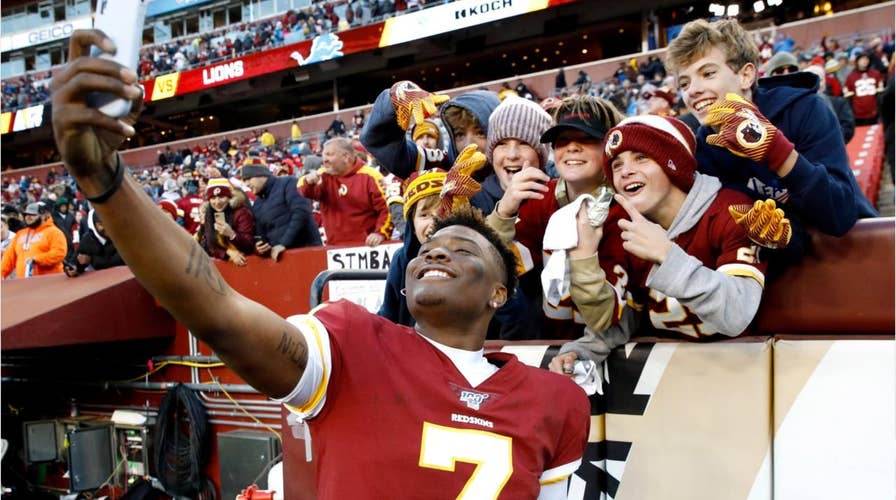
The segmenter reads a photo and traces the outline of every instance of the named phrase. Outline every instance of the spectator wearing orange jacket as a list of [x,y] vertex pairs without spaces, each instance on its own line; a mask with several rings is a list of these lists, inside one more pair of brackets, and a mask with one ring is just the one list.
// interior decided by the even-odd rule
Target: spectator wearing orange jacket
[[49,214],[48,208],[43,206],[39,203],[30,203],[24,211],[24,219],[26,226],[16,233],[15,238],[9,248],[3,253],[2,264],[2,277],[7,279],[15,270],[15,277],[29,277],[33,276],[59,273],[63,273],[63,263],[67,250],[67,241],[65,235],[55,224]]
[[328,245],[360,245],[377,246],[391,236],[392,222],[381,181],[383,176],[377,171],[366,165],[355,156],[351,140],[343,138],[334,138],[325,143],[322,157],[323,165],[320,170],[309,172],[298,181],[298,189],[305,197],[319,201],[323,223]]

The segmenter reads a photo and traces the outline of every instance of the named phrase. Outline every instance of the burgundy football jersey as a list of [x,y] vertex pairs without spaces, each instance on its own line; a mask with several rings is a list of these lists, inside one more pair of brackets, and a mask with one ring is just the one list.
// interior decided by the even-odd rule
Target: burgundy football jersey
[[[701,339],[718,333],[702,321],[694,312],[678,301],[646,286],[646,281],[654,264],[634,256],[623,249],[620,231],[605,231],[601,244],[600,261],[609,281],[615,288],[617,295],[617,309],[614,318],[619,319],[623,305],[629,304],[636,308],[647,307],[649,322],[655,329],[674,332],[681,336],[692,339]],[[708,268],[731,275],[751,277],[764,285],[764,275],[767,264],[758,260],[758,247],[748,239],[744,230],[735,223],[728,210],[728,206],[743,204],[752,205],[753,199],[741,192],[723,188],[695,226],[673,240],[684,252],[697,259]],[[613,204],[608,220],[630,219],[619,204]]]
[[324,376],[321,389],[326,399],[321,411],[308,421],[317,469],[318,499],[401,498],[535,499],[542,485],[562,480],[578,469],[587,439],[590,422],[590,405],[585,393],[568,378],[521,364],[514,355],[503,353],[488,354],[486,358],[500,369],[473,389],[449,358],[411,328],[397,325],[346,300],[324,305],[312,313],[327,330],[313,334],[328,336],[332,371]]
[[198,228],[200,223],[200,209],[204,200],[200,196],[188,195],[176,201],[177,207],[184,211],[183,221],[184,227],[190,234],[194,234]]
[[852,98],[854,117],[858,119],[869,119],[874,118],[877,114],[877,90],[883,79],[880,73],[872,68],[864,72],[854,71],[848,75],[845,84],[848,91],[854,94]]

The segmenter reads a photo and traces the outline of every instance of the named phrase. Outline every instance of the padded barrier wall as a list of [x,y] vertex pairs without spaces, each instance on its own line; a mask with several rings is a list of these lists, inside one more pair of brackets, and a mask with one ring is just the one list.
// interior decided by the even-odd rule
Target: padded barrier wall
[[[753,340],[745,342],[724,342],[711,344],[667,343],[631,343],[613,352],[607,363],[602,395],[592,395],[592,430],[585,459],[571,482],[568,499],[795,500],[860,498],[866,500],[888,500],[896,497],[894,414],[894,340]],[[544,367],[557,348],[541,346],[541,355],[526,345],[522,359]],[[504,346],[503,351],[518,352],[515,346]]]
[[[647,338],[615,350],[607,361],[602,395],[592,396],[592,428],[583,464],[570,482],[569,499],[752,500],[840,500],[845,498],[891,500],[896,496],[896,424],[896,395],[894,349],[894,218],[863,220],[842,239],[813,234],[813,251],[797,266],[784,273],[766,292],[760,312],[748,336],[712,343],[657,342]],[[304,462],[304,440],[285,439],[285,477],[298,480],[286,482],[287,500],[314,499],[313,463]],[[512,352],[529,365],[546,367],[559,346],[533,342],[488,342],[486,349]]]

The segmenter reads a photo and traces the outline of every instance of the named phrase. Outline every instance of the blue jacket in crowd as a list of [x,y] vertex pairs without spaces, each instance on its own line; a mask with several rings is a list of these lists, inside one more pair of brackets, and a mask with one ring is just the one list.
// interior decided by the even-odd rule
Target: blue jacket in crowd
[[322,245],[318,227],[313,217],[310,202],[297,191],[297,178],[290,176],[274,177],[270,176],[251,207],[255,218],[255,233],[272,246],[281,245],[292,248]]
[[779,177],[764,163],[759,163],[733,154],[725,148],[708,145],[705,138],[715,131],[706,125],[700,128],[697,135],[697,159],[700,172],[720,178],[725,185],[747,192],[758,199],[773,198],[786,213],[794,227],[794,238],[787,253],[793,257],[804,252],[808,242],[804,227],[813,227],[825,234],[841,236],[852,228],[857,219],[878,216],[877,212],[861,191],[851,170],[840,126],[835,115],[817,92],[818,84],[817,77],[809,73],[798,73],[779,77],[762,78],[753,94],[753,101],[759,109],[794,145],[799,157],[793,170],[784,177]]

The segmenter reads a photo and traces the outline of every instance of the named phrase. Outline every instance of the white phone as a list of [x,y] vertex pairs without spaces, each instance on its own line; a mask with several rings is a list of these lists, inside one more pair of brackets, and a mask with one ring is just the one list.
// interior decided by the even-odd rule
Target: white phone
[[[94,20],[94,28],[102,31],[113,40],[117,48],[116,55],[101,52],[96,46],[91,49],[91,55],[109,59],[136,71],[139,60],[139,51],[142,45],[142,36],[147,6],[147,2],[143,0],[98,0]],[[88,105],[99,110],[110,117],[120,118],[128,114],[131,108],[131,102],[116,95],[102,92],[96,92],[88,95]]]

